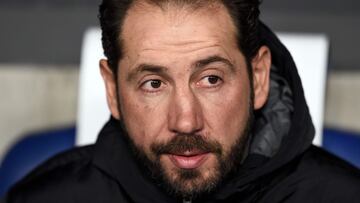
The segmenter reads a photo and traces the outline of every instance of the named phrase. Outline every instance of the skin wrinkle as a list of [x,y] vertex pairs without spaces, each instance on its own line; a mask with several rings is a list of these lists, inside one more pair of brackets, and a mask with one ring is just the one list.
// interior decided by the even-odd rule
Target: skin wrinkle
[[[146,74],[144,73],[152,74],[156,74],[160,75],[168,80],[168,81],[173,82],[171,78],[168,73],[169,72],[169,68],[158,65],[152,64],[148,64],[144,63],[139,65],[136,68],[132,68],[132,71],[128,74],[127,79],[128,82],[131,82],[135,80],[143,74],[144,75]],[[192,71],[192,75],[196,75],[197,72],[201,72],[202,69],[206,68],[206,66],[214,66],[217,64],[221,65],[217,67],[222,67],[227,68],[231,70],[231,72],[235,73],[236,71],[235,66],[228,60],[227,59],[217,55],[213,55],[208,57],[204,59],[201,59],[195,62],[188,71]]]
[[[128,75],[127,80],[129,81],[133,80],[134,77],[135,79],[135,72],[139,72],[139,70],[136,70],[142,65],[136,65],[142,62],[140,62],[139,60],[139,62],[133,62],[135,63],[130,69],[134,70]],[[232,65],[236,63],[236,62],[226,54],[224,55],[225,57],[221,56],[224,54],[214,54],[214,56],[218,56],[227,60],[230,62],[231,69],[235,69],[233,70],[234,72],[236,68],[234,67],[240,67],[237,65]],[[160,65],[154,64],[152,65],[155,66],[159,66],[159,69],[161,66],[164,66],[162,69],[164,69],[164,70],[160,72],[168,72],[168,67],[166,67],[164,65],[161,65],[161,63],[162,62],[156,62],[160,64]],[[145,57],[144,54],[139,56],[139,57],[144,59],[140,61],[143,61],[147,61],[147,60],[151,61],[151,59],[146,59],[146,55]],[[187,55],[194,55],[194,53],[185,52],[190,54]],[[200,51],[207,48],[203,48],[196,51]],[[176,60],[175,62],[170,63],[172,64],[177,64]],[[218,53],[223,53],[226,51],[222,52],[221,51]],[[244,67],[239,66],[242,68]],[[143,63],[146,64],[146,63],[147,62]],[[166,58],[168,57],[163,57]],[[128,60],[123,60],[126,61]],[[166,71],[164,71],[165,69]],[[189,68],[190,70],[190,67]]]
[[[148,14],[152,18],[160,22],[160,26],[165,25],[171,27],[173,32],[166,35],[165,36],[176,34],[175,38],[183,40],[177,43],[183,43],[187,44],[194,40],[187,40],[183,38],[184,34],[174,29],[182,24],[189,22],[188,18],[193,17],[199,17],[197,16],[207,15],[211,12],[214,16],[218,14],[221,9],[225,9],[223,6],[217,3],[212,3],[207,6],[207,9],[198,9],[191,12],[185,9],[183,10],[178,8],[170,7],[162,11],[162,13],[166,18],[159,18],[158,15],[153,14],[150,6],[144,2],[140,1],[138,4],[134,4],[133,8],[129,10],[129,16],[133,12],[138,12],[141,14]],[[148,49],[150,50],[154,49],[154,44],[160,44],[156,42],[151,42],[148,44],[140,44],[140,47],[147,47],[140,50],[135,53],[139,54]],[[171,15],[175,15],[177,13],[186,13],[187,18],[179,18],[181,21],[181,23],[176,23],[177,18],[171,18]],[[212,34],[211,39],[204,40],[204,38],[198,39],[195,40],[198,43],[209,41],[213,41],[220,38],[217,34]],[[231,17],[227,14],[226,16],[218,15],[222,22],[220,25],[233,21],[227,21]],[[219,26],[212,28],[214,29],[221,30],[222,35],[228,35],[228,30],[223,27],[225,26]],[[142,21],[133,20],[128,23],[135,26],[142,23]],[[174,44],[173,40],[167,41],[161,43],[165,45],[169,44],[174,46],[178,44]],[[209,45],[209,47],[213,46],[217,46],[221,47],[225,45],[217,41],[215,44]],[[236,29],[233,23],[230,24],[232,33],[237,33],[236,32]],[[147,36],[143,34],[142,39],[147,39],[152,38],[151,36]],[[181,47],[174,47],[174,51],[179,52],[181,49]],[[124,42],[124,49],[126,53],[127,49],[127,44],[128,43]],[[201,27],[203,24],[195,24],[194,27]],[[159,39],[164,41],[162,37],[152,37],[155,39]],[[144,30],[140,30],[136,33],[145,33]],[[164,50],[160,46],[155,48],[159,50]],[[132,35],[130,35],[130,41],[134,41]],[[231,45],[237,48],[236,42]],[[192,51],[193,50],[184,50],[185,53]],[[153,27],[150,29],[156,30],[159,28]],[[123,29],[122,36],[126,35]],[[136,43],[145,43],[141,40]],[[173,27],[175,23],[177,26]],[[236,35],[234,34],[234,41]],[[194,32],[194,28],[193,30],[190,32]],[[134,62],[130,63],[134,65]],[[228,56],[230,54],[226,53]],[[170,17],[167,16],[170,15]],[[156,34],[156,32],[153,33]]]
[[[145,48],[141,50],[140,49],[140,53],[144,53],[154,51],[163,51],[165,50],[171,52],[169,53],[178,54],[182,54],[197,51],[201,51],[202,49],[206,49],[216,47],[221,47],[222,46],[216,43],[214,44],[204,45],[205,44],[208,42],[204,41],[187,41],[185,42],[181,42],[169,44],[166,43],[165,42],[163,47],[159,47],[153,48],[153,45],[151,44],[147,45],[145,44],[142,46],[148,47],[150,48]],[[189,46],[190,44],[190,48]]]

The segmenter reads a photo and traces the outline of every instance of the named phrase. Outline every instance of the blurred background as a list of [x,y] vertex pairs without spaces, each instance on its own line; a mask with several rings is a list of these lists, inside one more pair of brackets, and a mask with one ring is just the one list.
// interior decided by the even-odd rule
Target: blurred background
[[[97,11],[100,0],[0,0],[0,163],[11,148],[26,136],[46,132],[51,132],[57,129],[66,129],[73,133],[77,115],[78,83],[81,49],[84,31],[89,27],[98,26]],[[327,75],[324,117],[324,128],[332,132],[339,131],[360,138],[360,106],[360,67],[359,63],[360,33],[360,1],[348,0],[304,0],[300,1],[278,0],[264,0],[261,9],[261,19],[270,27],[276,31],[285,32],[316,33],[325,34],[330,41],[329,65]],[[72,138],[65,141],[69,143],[74,142]]]

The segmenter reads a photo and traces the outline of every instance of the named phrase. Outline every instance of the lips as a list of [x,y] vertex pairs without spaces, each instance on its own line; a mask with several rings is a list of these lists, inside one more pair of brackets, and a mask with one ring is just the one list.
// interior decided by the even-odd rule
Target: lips
[[210,153],[205,152],[199,153],[201,152],[186,152],[182,154],[169,154],[169,157],[173,164],[179,168],[186,169],[193,169],[197,168],[208,158],[209,154]]

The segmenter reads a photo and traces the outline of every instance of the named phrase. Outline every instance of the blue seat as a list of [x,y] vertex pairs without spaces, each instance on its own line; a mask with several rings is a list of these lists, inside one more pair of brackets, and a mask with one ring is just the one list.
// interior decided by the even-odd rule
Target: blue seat
[[75,139],[75,127],[73,126],[64,129],[54,130],[44,132],[36,133],[31,134],[26,136],[15,144],[13,147],[11,147],[0,166],[0,199],[4,196],[8,189],[16,182],[23,177],[30,171],[42,162],[46,160],[52,156],[60,152],[74,147]]
[[355,133],[348,132],[334,129],[325,129],[324,131],[323,144],[323,148],[324,148],[330,152],[346,160],[351,163],[355,166],[359,168],[360,168],[360,135]]

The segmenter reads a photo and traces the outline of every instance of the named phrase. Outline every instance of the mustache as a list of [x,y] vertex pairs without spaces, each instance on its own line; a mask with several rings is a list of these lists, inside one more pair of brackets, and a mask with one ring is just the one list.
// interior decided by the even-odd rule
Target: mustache
[[197,150],[195,151],[214,153],[221,156],[222,154],[222,148],[219,142],[218,142],[214,140],[206,140],[203,136],[196,134],[177,134],[169,141],[165,143],[156,143],[152,144],[150,148],[151,148],[152,152],[158,156],[164,154],[181,154],[186,152],[187,151],[192,151]]

